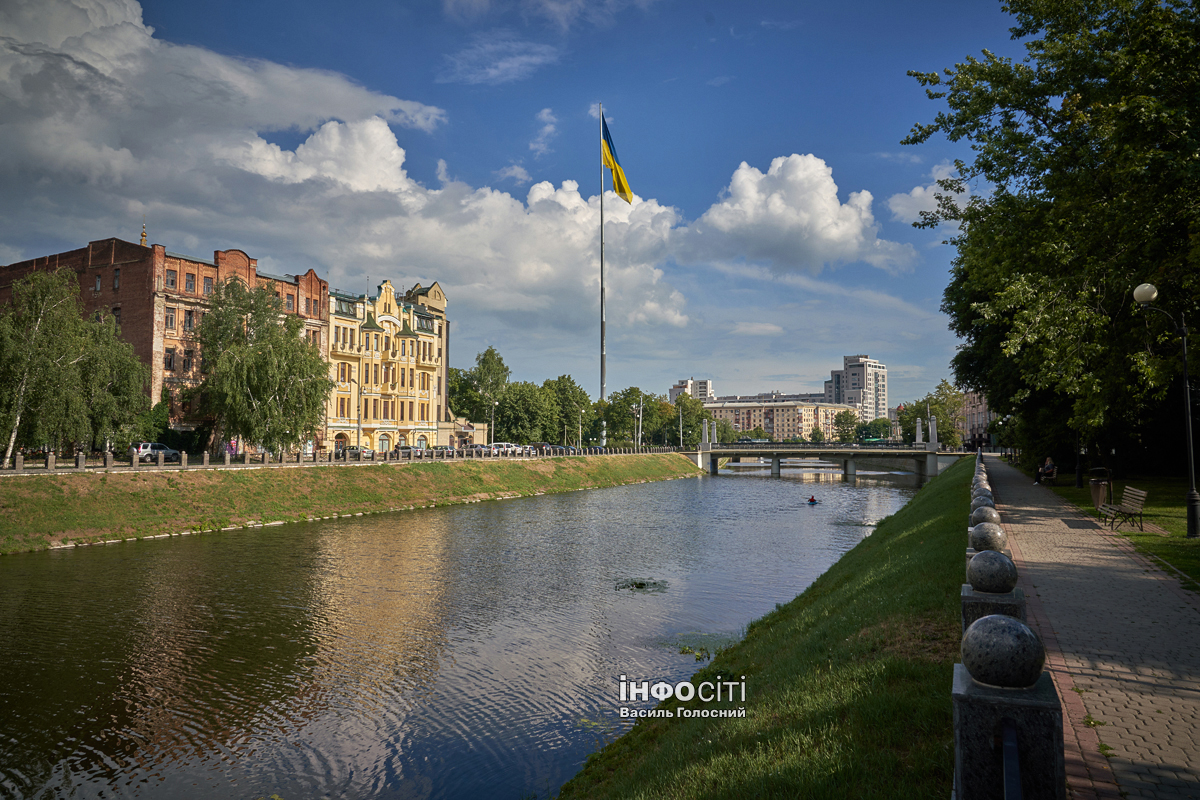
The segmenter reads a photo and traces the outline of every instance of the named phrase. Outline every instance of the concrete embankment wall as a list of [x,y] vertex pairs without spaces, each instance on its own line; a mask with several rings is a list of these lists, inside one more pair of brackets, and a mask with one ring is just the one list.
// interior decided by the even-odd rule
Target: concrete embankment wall
[[682,455],[666,454],[410,463],[282,469],[97,472],[33,476],[0,482],[0,552],[18,552],[59,546],[314,519],[595,488],[694,476],[702,473]]

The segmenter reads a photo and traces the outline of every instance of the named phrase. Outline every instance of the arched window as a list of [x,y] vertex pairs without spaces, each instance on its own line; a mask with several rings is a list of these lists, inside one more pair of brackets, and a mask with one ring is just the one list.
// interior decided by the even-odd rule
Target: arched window
[[419,449],[427,449],[427,438],[423,435],[418,438],[416,447]]

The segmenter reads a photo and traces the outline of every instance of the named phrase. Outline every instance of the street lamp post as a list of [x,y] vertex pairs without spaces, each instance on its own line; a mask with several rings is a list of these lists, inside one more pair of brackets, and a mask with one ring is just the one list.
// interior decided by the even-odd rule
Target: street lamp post
[[493,401],[491,409],[491,423],[489,429],[489,435],[491,440],[488,444],[494,444],[494,432],[495,410],[498,405],[498,401]]
[[1187,516],[1187,538],[1200,538],[1200,495],[1196,488],[1193,449],[1192,420],[1187,354],[1187,331],[1185,317],[1181,311],[1178,323],[1172,314],[1160,308],[1150,305],[1158,296],[1157,290],[1153,285],[1146,283],[1135,288],[1133,292],[1134,299],[1143,308],[1161,312],[1171,320],[1176,332],[1181,335],[1182,345],[1185,411],[1185,429],[1190,488],[1186,498]]

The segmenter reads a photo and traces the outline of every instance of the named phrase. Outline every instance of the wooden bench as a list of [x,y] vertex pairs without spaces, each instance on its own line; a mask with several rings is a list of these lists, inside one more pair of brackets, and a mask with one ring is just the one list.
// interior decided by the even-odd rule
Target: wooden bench
[[1140,529],[1144,531],[1143,507],[1147,496],[1147,492],[1126,486],[1123,491],[1120,505],[1102,504],[1098,509],[1101,520],[1107,519],[1109,526],[1115,530],[1124,522],[1129,522],[1132,526],[1135,516]]
[[1049,472],[1042,476],[1041,481],[1044,484],[1056,485],[1056,480],[1058,472],[1058,465],[1053,465]]

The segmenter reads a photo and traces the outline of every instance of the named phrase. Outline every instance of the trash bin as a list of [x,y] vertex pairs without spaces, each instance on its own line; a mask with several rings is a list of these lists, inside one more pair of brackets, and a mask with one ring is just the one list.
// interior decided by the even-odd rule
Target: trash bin
[[1090,479],[1090,487],[1091,497],[1094,507],[1098,509],[1103,504],[1107,503],[1109,481],[1106,479]]

